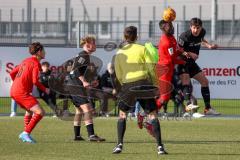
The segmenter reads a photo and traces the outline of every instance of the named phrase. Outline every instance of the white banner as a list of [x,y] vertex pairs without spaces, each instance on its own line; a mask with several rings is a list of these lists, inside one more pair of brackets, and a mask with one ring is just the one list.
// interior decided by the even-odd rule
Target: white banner
[[[201,50],[199,58],[197,62],[207,77],[209,81],[211,96],[211,98],[230,99],[240,99],[240,61],[240,51],[236,50]],[[29,56],[27,47],[1,47],[0,50],[0,97],[8,97],[11,84],[11,80],[9,74],[12,68],[21,62],[25,58]],[[62,63],[71,58],[81,51],[80,49],[72,48],[46,48],[47,55],[45,61],[49,61],[51,65],[51,69],[55,72],[59,67]],[[110,62],[116,50],[108,52],[103,49],[97,49],[96,53],[92,54],[98,57],[103,61],[103,68],[101,72],[105,71],[107,63]],[[199,98],[201,98],[201,89],[199,83],[193,79],[194,91],[194,95]]]
[[[10,95],[11,79],[9,74],[12,69],[17,65],[24,59],[30,56],[28,52],[28,48],[26,47],[0,47],[0,97],[9,97]],[[70,48],[50,48],[46,47],[45,49],[47,54],[46,53],[46,58],[41,62],[46,61],[47,61],[51,64],[51,68],[52,72],[56,72],[59,69],[61,69],[60,65],[64,63],[67,60],[73,57],[78,54],[81,50],[82,49]],[[104,72],[108,63],[112,61],[112,56],[114,55],[115,51],[110,52],[108,51],[104,51],[104,49],[97,49],[96,53],[92,55],[98,57],[103,61],[103,66],[101,72]]]
[[[238,50],[201,50],[200,53],[199,58],[197,62],[208,79],[209,81],[210,90],[211,98],[228,99],[240,99],[240,92],[239,94],[240,88],[240,51]],[[192,80],[194,87],[194,95],[199,98],[202,98],[201,93],[201,89],[200,85],[196,80]]]

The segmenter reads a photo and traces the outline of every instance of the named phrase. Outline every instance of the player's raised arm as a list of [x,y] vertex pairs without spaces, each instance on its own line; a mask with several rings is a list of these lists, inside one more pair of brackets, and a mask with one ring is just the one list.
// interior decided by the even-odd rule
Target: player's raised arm
[[203,45],[210,49],[217,49],[218,47],[218,45],[216,44],[211,44],[205,39],[203,39],[202,42]]

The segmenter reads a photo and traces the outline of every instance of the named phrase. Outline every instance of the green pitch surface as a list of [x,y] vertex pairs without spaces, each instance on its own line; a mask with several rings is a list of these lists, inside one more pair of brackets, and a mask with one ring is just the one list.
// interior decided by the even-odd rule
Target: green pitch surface
[[[103,119],[99,118],[95,118],[95,130],[98,135],[107,139],[107,141],[103,143],[97,143],[85,141],[81,142],[75,142],[72,140],[73,134],[72,122],[56,119],[49,117],[45,117],[33,132],[33,137],[37,140],[37,144],[29,144],[23,143],[18,140],[18,135],[21,131],[23,127],[23,117],[10,118],[8,117],[0,117],[0,159],[3,160],[83,160],[112,160],[117,159],[128,160],[152,160],[156,159],[169,160],[235,160],[240,159],[240,120],[234,119],[201,119],[190,121],[162,121],[161,124],[164,143],[169,155],[158,156],[156,150],[155,140],[149,136],[145,129],[141,130],[137,128],[136,121],[132,120],[127,122],[127,128],[125,136],[125,140],[124,149],[122,153],[118,155],[113,155],[112,150],[116,143],[116,118]],[[82,127],[82,134],[85,139],[86,137],[86,128]]]

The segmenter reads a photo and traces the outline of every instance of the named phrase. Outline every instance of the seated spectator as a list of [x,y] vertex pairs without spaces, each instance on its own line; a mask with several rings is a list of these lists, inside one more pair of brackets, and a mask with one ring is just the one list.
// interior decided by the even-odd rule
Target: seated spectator
[[107,66],[107,70],[105,72],[102,76],[100,82],[100,86],[101,86],[103,91],[109,94],[103,94],[102,100],[101,98],[100,100],[100,115],[103,116],[108,116],[108,99],[115,99],[116,91],[115,87],[114,86],[114,82],[116,78],[115,75],[113,67],[111,63],[110,62]]
[[[40,98],[44,100],[47,103],[54,113],[54,117],[56,117],[57,113],[56,115],[56,108],[57,110],[56,103],[56,93],[52,91],[50,91],[50,94],[47,94],[38,89],[39,91]],[[39,80],[45,87],[49,88],[48,81],[50,77],[51,73],[50,66],[49,62],[44,62],[41,64],[42,70],[42,72],[40,74],[40,80]]]

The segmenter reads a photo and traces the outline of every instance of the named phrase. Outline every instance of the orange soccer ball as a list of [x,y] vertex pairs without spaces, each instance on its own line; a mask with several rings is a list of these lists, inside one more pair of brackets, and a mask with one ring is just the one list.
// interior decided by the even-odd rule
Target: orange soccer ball
[[175,10],[169,7],[165,9],[163,13],[163,17],[162,17],[164,21],[169,22],[171,22],[175,20],[176,18],[176,14]]

